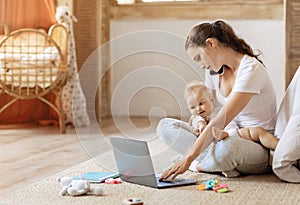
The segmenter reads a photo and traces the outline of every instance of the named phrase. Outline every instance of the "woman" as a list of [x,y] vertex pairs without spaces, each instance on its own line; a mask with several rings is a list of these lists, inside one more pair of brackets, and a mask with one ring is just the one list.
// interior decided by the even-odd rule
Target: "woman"
[[185,156],[171,167],[171,168],[162,174],[161,179],[174,178],[178,175],[183,173],[189,168],[191,164],[199,171],[205,171],[209,172],[222,171],[227,176],[238,176],[239,172],[246,173],[261,173],[268,170],[268,152],[258,144],[238,138],[230,137],[215,144],[213,143],[214,139],[212,135],[212,127],[217,127],[223,130],[233,119],[239,128],[257,126],[259,126],[272,133],[274,132],[276,117],[276,99],[274,89],[266,69],[262,63],[254,53],[250,46],[242,39],[237,37],[230,25],[223,21],[219,20],[212,23],[203,23],[195,26],[190,32],[186,41],[186,50],[190,58],[198,63],[202,69],[207,69],[206,74],[205,83],[213,92],[216,98],[222,105],[216,117],[209,122],[198,138],[184,129],[180,129],[177,125],[179,122],[173,119],[163,119],[159,124],[157,128],[157,134],[172,147],[181,153],[185,152]]

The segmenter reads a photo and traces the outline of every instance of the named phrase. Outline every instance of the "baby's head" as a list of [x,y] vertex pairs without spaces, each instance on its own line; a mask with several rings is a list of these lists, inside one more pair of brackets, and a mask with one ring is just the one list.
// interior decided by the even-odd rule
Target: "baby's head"
[[213,97],[211,92],[202,82],[196,81],[192,81],[186,86],[185,91],[184,97],[186,101],[189,110],[192,115],[197,115],[205,118],[210,116],[212,113],[214,108],[213,103]]

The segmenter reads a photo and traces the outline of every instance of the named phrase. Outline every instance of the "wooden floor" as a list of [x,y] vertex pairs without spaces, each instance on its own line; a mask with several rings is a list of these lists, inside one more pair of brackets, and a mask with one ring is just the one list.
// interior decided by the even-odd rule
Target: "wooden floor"
[[80,129],[75,129],[71,127],[67,127],[67,134],[60,134],[58,127],[49,126],[47,127],[38,127],[34,125],[0,126],[0,186],[0,196],[29,185],[37,181],[55,174],[87,160],[105,149],[105,147],[101,147],[102,144],[99,140],[99,135],[106,136],[118,134],[126,135],[155,134],[155,128],[158,121],[154,119],[153,121],[145,118],[122,118],[118,119],[106,119],[101,122],[99,126],[95,123],[88,127]]

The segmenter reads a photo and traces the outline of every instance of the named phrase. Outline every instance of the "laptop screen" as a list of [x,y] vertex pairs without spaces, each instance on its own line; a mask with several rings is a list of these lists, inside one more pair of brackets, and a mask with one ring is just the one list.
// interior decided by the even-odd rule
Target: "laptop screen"
[[115,158],[120,176],[124,181],[128,181],[139,184],[143,183],[147,183],[147,185],[156,186],[156,179],[152,162],[147,142],[130,139],[126,138],[114,137],[110,137]]

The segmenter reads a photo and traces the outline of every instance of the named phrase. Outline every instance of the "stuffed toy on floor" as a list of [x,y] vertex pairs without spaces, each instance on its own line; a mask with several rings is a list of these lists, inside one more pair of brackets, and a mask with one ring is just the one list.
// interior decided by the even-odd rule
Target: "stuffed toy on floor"
[[59,194],[65,196],[63,195],[77,196],[89,194],[90,195],[100,196],[103,195],[103,190],[100,186],[92,187],[90,186],[90,182],[87,180],[79,179],[81,180],[75,180],[71,177],[61,177],[63,178],[58,178],[58,180],[62,188]]

